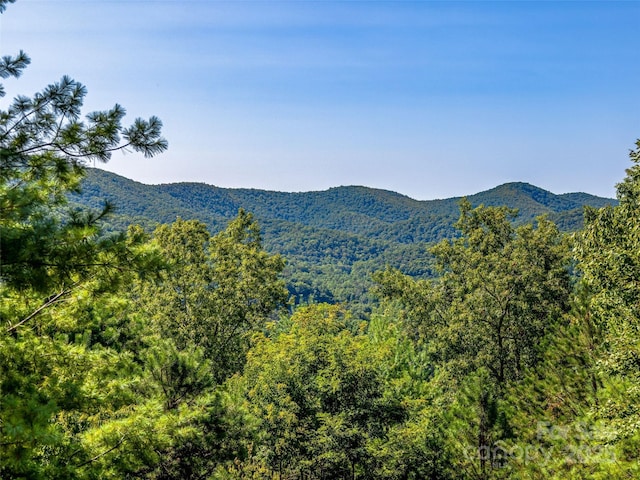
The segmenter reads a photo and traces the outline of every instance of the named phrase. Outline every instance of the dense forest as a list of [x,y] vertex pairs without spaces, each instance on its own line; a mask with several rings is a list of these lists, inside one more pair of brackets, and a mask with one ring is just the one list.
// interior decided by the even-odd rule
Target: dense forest
[[[294,301],[283,276],[287,259],[266,248],[252,204],[220,204],[232,218],[215,228],[176,206],[157,227],[146,214],[120,227],[110,204],[80,207],[77,200],[89,161],[108,161],[112,152],[124,148],[152,157],[169,147],[156,117],[123,126],[123,107],[82,115],[85,86],[65,76],[32,97],[16,96],[0,115],[0,479],[349,479],[638,478],[640,474],[640,140],[630,153],[631,165],[617,188],[617,204],[586,207],[583,227],[569,234],[548,216],[520,218],[514,208],[458,200],[454,235],[444,235],[427,248],[430,275],[411,275],[389,262],[373,274],[370,291],[376,302],[354,314],[348,302]],[[326,231],[335,231],[330,222],[346,222],[362,238],[382,224],[339,215],[317,219]],[[24,52],[0,58],[0,78],[18,77],[31,61]],[[381,191],[375,195],[399,206],[413,201]],[[583,194],[572,194],[549,202],[586,203]],[[181,186],[167,186],[162,195],[178,196]],[[403,229],[392,224],[385,236],[401,235]],[[419,217],[410,217],[406,224],[421,227]],[[334,197],[354,193],[336,188]],[[279,211],[275,201],[262,207]]]
[[[436,274],[435,259],[429,250],[430,246],[446,238],[454,238],[460,234],[455,225],[459,212],[460,198],[426,201],[418,201],[393,192],[363,187],[340,187],[318,192],[285,193],[250,189],[226,189],[203,184],[189,183],[161,185],[145,185],[105,171],[93,168],[87,170],[81,184],[81,191],[70,195],[70,203],[80,208],[101,209],[106,201],[116,208],[103,224],[105,231],[123,231],[131,224],[139,224],[150,234],[159,224],[173,222],[176,218],[201,220],[213,234],[217,233],[243,209],[252,213],[261,227],[265,251],[283,256],[286,261],[282,276],[295,303],[321,302],[349,304],[350,311],[359,316],[369,314],[378,300],[370,293],[373,287],[372,274],[389,266],[415,278],[433,278]],[[579,193],[557,195],[526,183],[510,183],[467,197],[472,206],[506,206],[519,210],[513,221],[516,225],[534,221],[537,216],[546,215],[564,232],[574,232],[582,227],[584,206],[600,207],[617,204],[615,200]]]

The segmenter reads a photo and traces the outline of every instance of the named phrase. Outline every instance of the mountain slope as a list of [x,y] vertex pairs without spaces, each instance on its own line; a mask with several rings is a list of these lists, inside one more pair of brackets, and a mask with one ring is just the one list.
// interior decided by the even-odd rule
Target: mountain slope
[[[199,183],[182,183],[158,185],[145,185],[102,170],[89,169],[80,194],[71,196],[72,202],[96,208],[106,200],[115,204],[116,212],[110,228],[122,229],[131,223],[138,223],[151,230],[155,224],[172,222],[179,216],[185,219],[196,218],[206,223],[213,232],[220,230],[242,208],[253,213],[261,225],[265,246],[269,251],[282,254],[288,261],[286,275],[293,295],[303,300],[345,301],[362,300],[369,285],[368,277],[371,272],[389,265],[416,276],[428,276],[432,274],[430,257],[427,252],[427,244],[457,235],[453,225],[457,219],[459,198],[425,201],[419,201],[394,192],[358,186],[335,187],[325,191],[295,193],[277,192],[252,189],[227,189]],[[531,222],[537,215],[547,214],[565,231],[578,230],[582,223],[583,205],[598,207],[615,204],[615,200],[579,193],[557,195],[529,184],[516,182],[505,184],[467,197],[473,205],[503,205],[520,210],[519,222]]]

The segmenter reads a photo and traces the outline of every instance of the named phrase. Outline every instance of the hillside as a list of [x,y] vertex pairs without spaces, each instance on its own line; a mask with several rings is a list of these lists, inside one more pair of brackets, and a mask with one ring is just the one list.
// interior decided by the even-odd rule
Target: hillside
[[[172,222],[178,216],[185,219],[196,218],[206,223],[213,232],[219,230],[242,208],[253,213],[262,227],[265,245],[269,251],[282,254],[288,261],[286,273],[291,293],[301,300],[313,299],[327,301],[362,301],[369,286],[369,273],[388,265],[398,268],[413,276],[431,276],[431,261],[426,249],[427,244],[457,235],[453,225],[457,219],[459,198],[425,201],[419,201],[394,192],[358,186],[335,187],[325,191],[292,193],[247,189],[227,189],[199,183],[186,183],[147,185],[98,169],[89,169],[80,194],[72,197],[73,202],[96,208],[107,200],[115,204],[117,214],[112,218],[111,229],[121,229],[132,223],[138,223],[151,230],[158,223]],[[548,214],[565,232],[581,228],[583,205],[598,207],[615,204],[615,200],[579,193],[557,195],[527,183],[509,183],[467,197],[473,205],[505,205],[519,210],[518,222],[527,222],[542,214]]]

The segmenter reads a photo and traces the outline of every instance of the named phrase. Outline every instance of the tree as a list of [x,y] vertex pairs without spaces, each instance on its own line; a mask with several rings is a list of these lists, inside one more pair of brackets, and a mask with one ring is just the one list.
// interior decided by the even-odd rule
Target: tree
[[[148,122],[138,118],[131,127],[123,128],[120,124],[125,112],[118,104],[109,111],[89,113],[86,124],[79,119],[83,99],[86,93],[84,85],[64,76],[61,81],[51,85],[31,98],[18,95],[8,109],[0,112],[0,239],[2,278],[5,283],[19,287],[27,285],[45,289],[64,283],[74,283],[73,275],[87,276],[92,268],[106,265],[95,258],[103,250],[100,244],[87,242],[97,221],[110,210],[109,205],[98,215],[77,213],[64,222],[57,211],[67,203],[66,194],[77,189],[84,169],[85,162],[89,160],[107,161],[114,150],[130,148],[150,156],[163,151],[168,144],[160,136],[161,122],[153,116]],[[22,54],[16,58],[14,63],[27,62],[27,57]],[[11,70],[5,63],[4,71]]]
[[590,410],[590,418],[598,424],[605,424],[608,432],[601,441],[616,446],[616,475],[637,475],[640,443],[640,333],[640,292],[638,288],[640,274],[640,139],[635,149],[630,151],[630,159],[633,165],[626,170],[626,177],[617,186],[618,205],[598,209],[587,208],[585,212],[585,228],[577,234],[575,252],[586,289],[590,294],[587,304],[589,315],[588,321],[596,333],[593,352],[596,357],[597,377],[602,386],[597,393],[597,402]]
[[241,380],[245,386],[248,406],[262,423],[263,439],[257,446],[247,470],[262,468],[271,473],[308,478],[374,478],[374,439],[384,439],[387,428],[404,420],[405,412],[397,397],[385,391],[379,354],[362,333],[350,331],[347,327],[349,319],[340,307],[319,304],[298,309],[287,323],[273,324],[266,333],[257,335]]
[[367,329],[367,336],[372,348],[378,353],[380,360],[379,367],[382,372],[385,396],[400,398],[405,414],[403,421],[388,425],[385,435],[372,439],[369,450],[374,458],[374,479],[438,479],[457,478],[459,471],[452,469],[451,453],[445,441],[448,424],[442,422],[443,414],[448,405],[446,396],[439,396],[441,391],[434,380],[434,370],[423,344],[415,342],[415,338],[402,322],[402,310],[397,304],[385,305],[384,311],[372,314]]
[[[283,263],[279,257],[269,255],[262,250],[257,226],[249,214],[241,213],[224,231],[212,238],[202,223],[178,219],[174,224],[159,226],[145,247],[160,258],[164,267],[156,276],[131,278],[116,295],[123,311],[114,312],[121,321],[117,332],[130,332],[110,345],[136,367],[118,374],[121,385],[109,374],[104,378],[127,393],[129,401],[119,410],[109,411],[108,404],[100,405],[94,422],[87,422],[80,441],[92,466],[73,470],[93,474],[103,478],[205,479],[227,461],[244,459],[252,424],[251,417],[232,393],[221,385],[227,377],[241,369],[250,334],[261,328],[272,311],[286,299],[286,289],[277,277]],[[129,234],[134,237],[145,237],[140,227],[130,227]]]
[[[502,404],[508,387],[522,380],[527,370],[538,364],[543,355],[542,342],[568,309],[571,288],[568,269],[569,250],[554,224],[541,217],[534,225],[512,226],[516,212],[503,207],[480,207],[473,209],[468,201],[463,200],[460,207],[461,215],[457,225],[462,235],[458,239],[443,241],[432,248],[441,275],[433,281],[416,281],[390,270],[377,275],[379,294],[389,300],[400,300],[407,309],[407,326],[416,340],[425,345],[435,369],[434,387],[440,383],[441,395],[450,398],[453,416],[464,421],[451,424],[450,434],[458,449],[474,444],[492,450],[498,440],[510,434]],[[458,464],[481,477],[489,475],[493,460],[473,455],[469,464]]]
[[509,393],[510,417],[516,435],[505,444],[506,449],[522,453],[509,460],[505,474],[509,478],[635,478],[639,476],[640,418],[638,382],[640,378],[640,343],[638,311],[640,267],[638,249],[640,245],[638,203],[640,196],[640,140],[630,154],[633,165],[617,188],[618,205],[598,209],[586,208],[584,229],[574,235],[573,251],[579,278],[565,322],[557,325],[546,346],[542,362],[530,372],[527,379]]
[[525,368],[536,364],[540,356],[540,341],[562,314],[568,310],[570,286],[568,267],[568,246],[553,223],[543,218],[538,219],[537,224],[514,227],[510,221],[516,213],[504,207],[479,207],[473,210],[466,200],[461,205],[461,216],[457,224],[462,236],[454,241],[445,240],[432,248],[441,276],[434,281],[414,281],[391,271],[378,274],[379,293],[388,298],[399,298],[409,306],[413,324],[422,338],[430,343],[432,355],[443,365],[462,375],[482,367],[487,369],[498,386],[503,388],[509,381],[521,379]]
[[195,220],[186,221],[179,219],[174,224],[158,226],[154,234],[154,241],[169,266],[159,282],[145,282],[134,295],[141,311],[150,317],[161,335],[174,340],[178,348],[201,347],[218,383],[242,368],[250,334],[261,327],[274,311],[285,304],[288,294],[283,281],[278,277],[285,264],[279,256],[268,254],[263,250],[258,226],[251,215],[241,210],[236,219],[230,222],[226,229],[211,238],[203,223]]
[[[86,88],[67,76],[31,97],[18,95],[0,113],[0,372],[0,475],[4,478],[75,478],[89,475],[98,458],[123,444],[119,437],[102,452],[91,451],[83,437],[93,424],[111,415],[120,416],[135,399],[135,391],[129,387],[140,375],[139,369],[116,338],[122,305],[116,298],[105,295],[154,262],[140,236],[123,234],[107,237],[101,235],[99,221],[111,210],[108,205],[100,212],[65,212],[66,194],[77,189],[86,164],[90,160],[107,161],[115,150],[130,149],[150,157],[165,150],[168,143],[161,137],[161,122],[153,116],[147,121],[137,118],[130,127],[122,127],[125,110],[117,104],[109,111],[88,113],[83,122],[80,118]],[[0,78],[18,77],[31,60],[23,51],[14,56],[4,56],[0,61]],[[5,0],[0,3],[0,13],[12,2]],[[6,91],[0,85],[0,98]]]

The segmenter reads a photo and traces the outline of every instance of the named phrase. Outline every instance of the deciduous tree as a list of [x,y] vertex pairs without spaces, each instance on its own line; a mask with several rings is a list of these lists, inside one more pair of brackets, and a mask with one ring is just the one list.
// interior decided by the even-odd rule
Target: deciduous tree
[[258,226],[251,215],[241,210],[237,218],[218,234],[211,237],[204,224],[198,221],[178,219],[175,223],[158,227],[154,234],[154,241],[169,266],[159,282],[143,283],[135,296],[140,309],[151,318],[163,336],[173,339],[179,348],[200,347],[211,365],[216,380],[220,382],[241,369],[250,335],[264,324],[277,309],[286,303],[288,294],[283,282],[278,276],[285,265],[282,259],[263,250]]

